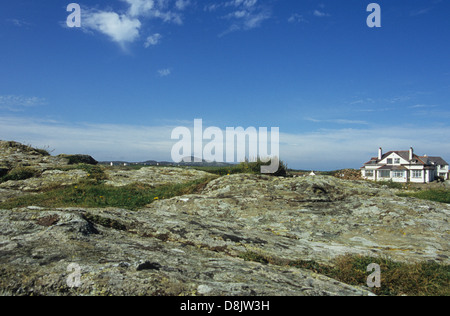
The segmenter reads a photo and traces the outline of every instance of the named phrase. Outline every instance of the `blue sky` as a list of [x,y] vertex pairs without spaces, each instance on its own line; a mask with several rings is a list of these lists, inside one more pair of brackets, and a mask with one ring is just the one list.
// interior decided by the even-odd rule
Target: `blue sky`
[[[377,153],[380,146],[386,150],[405,150],[412,146],[418,154],[438,155],[450,161],[448,137],[450,133],[450,2],[446,0],[393,0],[387,1],[335,0],[140,0],[76,1],[81,7],[81,28],[69,28],[66,24],[68,1],[54,0],[43,1],[18,0],[1,2],[0,10],[0,139],[13,140],[51,149],[55,153],[87,153],[99,160],[119,160],[140,161],[149,159],[170,160],[171,149],[175,142],[169,138],[175,126],[192,127],[194,119],[202,118],[204,126],[231,127],[280,127],[280,157],[291,167],[318,170],[359,167]],[[373,1],[381,6],[381,28],[369,28],[365,22],[369,14],[365,9]]]

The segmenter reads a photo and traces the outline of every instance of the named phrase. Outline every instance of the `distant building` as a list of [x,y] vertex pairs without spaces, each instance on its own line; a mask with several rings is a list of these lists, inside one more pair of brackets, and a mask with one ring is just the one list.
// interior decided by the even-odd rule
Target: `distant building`
[[387,181],[391,180],[395,182],[405,182],[428,183],[437,179],[437,177],[441,177],[445,180],[449,180],[449,164],[440,157],[416,156],[412,147],[409,151],[390,151],[384,154],[381,147],[379,148],[378,157],[372,157],[370,161],[366,162],[361,169],[362,177],[366,179],[377,181]]

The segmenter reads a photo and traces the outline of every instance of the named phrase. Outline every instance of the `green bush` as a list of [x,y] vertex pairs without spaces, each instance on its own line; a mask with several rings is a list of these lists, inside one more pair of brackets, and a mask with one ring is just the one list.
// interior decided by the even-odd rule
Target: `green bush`
[[74,155],[70,155],[60,154],[62,155],[58,155],[58,157],[68,159],[68,163],[69,165],[84,164],[93,165],[97,165],[98,163],[94,158],[88,155],[78,155],[80,154]]

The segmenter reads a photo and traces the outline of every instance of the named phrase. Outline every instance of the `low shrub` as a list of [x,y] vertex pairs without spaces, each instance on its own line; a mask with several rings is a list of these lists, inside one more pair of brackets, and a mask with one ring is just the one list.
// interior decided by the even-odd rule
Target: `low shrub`
[[84,164],[93,165],[97,165],[98,163],[94,158],[88,155],[78,155],[80,154],[74,155],[70,155],[60,154],[62,155],[58,155],[58,157],[68,159],[68,163],[69,165]]

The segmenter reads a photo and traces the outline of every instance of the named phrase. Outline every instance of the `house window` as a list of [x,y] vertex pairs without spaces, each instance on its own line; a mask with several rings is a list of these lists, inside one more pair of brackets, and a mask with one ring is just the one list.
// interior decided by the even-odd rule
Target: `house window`
[[366,170],[365,172],[365,176],[368,177],[373,177],[374,173],[373,170]]
[[400,158],[395,158],[394,160],[394,164],[400,164]]
[[422,170],[413,170],[412,173],[412,178],[422,178]]
[[388,158],[387,160],[387,164],[392,164],[393,163],[393,159],[392,158]]
[[379,177],[382,178],[390,178],[390,171],[388,170],[380,170],[379,173]]
[[393,177],[396,178],[403,178],[404,176],[404,171],[401,171],[397,170],[393,172]]

